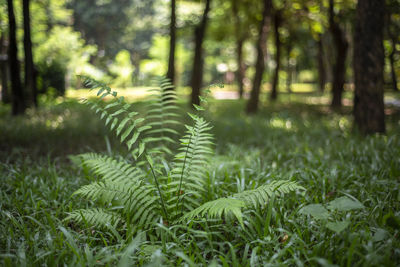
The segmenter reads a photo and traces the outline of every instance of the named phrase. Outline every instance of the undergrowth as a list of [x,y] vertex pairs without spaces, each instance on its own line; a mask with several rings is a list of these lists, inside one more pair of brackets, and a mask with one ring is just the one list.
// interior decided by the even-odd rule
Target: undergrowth
[[[288,194],[281,198],[274,198],[263,208],[242,210],[244,228],[234,219],[185,220],[176,224],[162,220],[163,211],[150,229],[129,234],[123,223],[111,228],[94,227],[89,223],[77,224],[65,221],[65,215],[76,210],[96,207],[111,208],[118,212],[123,209],[114,201],[115,206],[101,206],[101,202],[83,199],[73,193],[88,184],[103,181],[100,174],[93,176],[88,167],[77,167],[66,159],[65,154],[103,151],[100,157],[135,164],[134,158],[125,148],[118,146],[118,141],[89,110],[73,102],[66,103],[38,111],[40,120],[35,121],[37,113],[18,119],[19,124],[5,123],[7,118],[2,115],[0,121],[2,128],[3,147],[13,146],[13,153],[7,158],[3,155],[0,167],[0,264],[5,266],[28,265],[71,265],[92,266],[96,265],[127,266],[131,264],[170,265],[261,266],[265,265],[330,266],[397,266],[400,261],[399,221],[400,201],[400,161],[399,118],[398,113],[388,116],[388,134],[364,138],[352,133],[350,115],[325,113],[324,106],[312,106],[294,102],[290,103],[284,102],[264,107],[259,115],[247,118],[242,112],[245,103],[234,101],[211,101],[204,117],[212,122],[216,154],[210,155],[204,180],[204,201],[227,197],[277,181],[294,179],[308,190],[304,193]],[[31,141],[37,141],[53,150],[52,154],[39,153]],[[46,126],[46,120],[52,121],[54,116],[63,118],[57,126]],[[148,102],[137,103],[140,112],[146,112]],[[75,147],[73,140],[77,137],[88,140]],[[141,165],[149,174],[149,166]],[[338,222],[337,227],[331,227],[333,222]],[[174,161],[172,155],[165,158]],[[63,135],[68,136],[60,141]]]

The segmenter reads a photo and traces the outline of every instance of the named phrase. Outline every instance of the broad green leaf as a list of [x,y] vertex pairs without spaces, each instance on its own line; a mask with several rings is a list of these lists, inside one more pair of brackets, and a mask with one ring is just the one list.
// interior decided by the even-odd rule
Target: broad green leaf
[[320,204],[311,204],[304,207],[299,211],[301,213],[299,214],[310,215],[312,216],[316,219],[324,220],[329,218],[329,212],[325,207]]
[[343,231],[343,230],[347,228],[350,222],[348,221],[336,221],[334,222],[328,222],[326,225],[327,228],[337,233],[339,233]]
[[372,240],[375,242],[383,241],[387,236],[388,235],[386,230],[379,228],[378,228],[373,237]]
[[339,198],[338,198],[330,202],[327,207],[331,210],[344,211],[348,211],[352,210],[361,209],[365,207],[358,201],[353,200],[346,196],[344,196]]

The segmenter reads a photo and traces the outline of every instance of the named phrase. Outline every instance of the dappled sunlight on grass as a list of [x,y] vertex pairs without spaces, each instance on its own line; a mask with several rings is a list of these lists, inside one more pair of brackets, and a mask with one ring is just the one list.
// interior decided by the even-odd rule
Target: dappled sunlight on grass
[[[113,90],[117,91],[119,96],[123,96],[129,101],[135,101],[142,100],[149,96],[150,94],[149,89],[155,88],[153,87],[131,87],[129,88],[113,88]],[[66,91],[66,93],[65,97],[71,99],[76,99],[78,100],[83,99],[87,99],[93,97],[95,97],[97,91],[91,91],[88,89],[70,89]],[[106,97],[106,99],[111,99],[110,97]]]
[[[105,150],[105,144],[104,137],[108,132],[100,122],[87,107],[75,101],[69,101],[58,104],[43,106],[39,110],[29,109],[25,116],[12,118],[8,115],[0,116],[0,126],[1,130],[0,141],[0,159],[4,159],[13,160],[14,156],[19,158],[18,154],[21,153],[26,156],[36,157],[42,155],[49,155],[60,156],[81,151],[87,146],[91,147],[95,150]],[[118,143],[114,143],[118,148]]]
[[291,120],[287,120],[280,118],[274,118],[270,119],[270,126],[273,128],[282,128],[287,130],[291,130],[292,129],[292,125]]
[[[351,108],[346,107],[340,112],[334,112],[325,104],[328,94],[301,93],[297,94],[282,94],[276,103],[271,103],[264,98],[258,114],[251,116],[244,114],[246,100],[210,100],[204,115],[215,126],[211,130],[215,137],[216,154],[212,159],[208,168],[207,192],[212,196],[228,196],[246,190],[250,190],[277,180],[290,180],[298,182],[308,190],[304,193],[295,194],[276,199],[275,205],[271,205],[271,226],[268,234],[264,233],[267,217],[266,212],[259,210],[259,218],[246,213],[245,230],[226,222],[220,234],[205,242],[206,238],[200,237],[201,241],[182,246],[177,243],[168,243],[187,253],[199,244],[210,251],[219,244],[227,246],[224,251],[234,247],[236,252],[243,251],[247,243],[259,247],[263,257],[268,260],[278,253],[287,262],[295,256],[308,264],[307,257],[324,257],[344,266],[347,260],[349,246],[360,253],[356,261],[363,265],[368,264],[371,258],[392,263],[400,258],[395,249],[400,245],[395,236],[396,230],[385,221],[388,216],[399,217],[399,167],[400,129],[399,110],[393,106],[394,113],[387,117],[388,134],[362,137],[352,131],[352,119]],[[0,245],[9,249],[9,254],[14,255],[23,247],[26,258],[37,259],[37,252],[44,256],[38,262],[47,261],[59,257],[70,260],[75,254],[58,227],[68,229],[79,253],[85,248],[98,255],[99,251],[108,251],[114,256],[116,247],[122,243],[108,232],[100,229],[80,227],[74,224],[66,224],[63,220],[72,207],[88,207],[87,203],[71,194],[89,179],[87,169],[74,167],[69,160],[70,155],[85,152],[103,152],[126,158],[126,151],[92,111],[77,100],[81,97],[86,97],[87,90],[82,95],[68,96],[64,103],[61,98],[54,103],[47,102],[38,110],[29,109],[25,116],[13,118],[9,114],[9,107],[0,106],[0,164],[2,217]],[[339,234],[326,229],[312,217],[299,214],[299,209],[308,204],[325,205],[334,199],[347,195],[358,200],[365,207],[361,210],[342,214],[334,214],[338,219],[348,221],[347,229]],[[142,113],[148,106],[146,101],[137,101],[134,106]],[[187,100],[178,104],[189,112]],[[383,238],[376,241],[377,232],[384,233]],[[207,233],[200,225],[195,231]],[[311,98],[315,99],[315,104],[304,101]],[[107,151],[107,141],[112,149]],[[377,255],[375,251],[382,251],[382,255]]]

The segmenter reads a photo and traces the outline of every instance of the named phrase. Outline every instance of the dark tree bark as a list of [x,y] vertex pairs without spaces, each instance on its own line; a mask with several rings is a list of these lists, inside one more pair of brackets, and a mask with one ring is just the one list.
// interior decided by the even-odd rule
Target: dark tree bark
[[359,130],[364,134],[381,133],[385,132],[384,104],[383,97],[383,71],[384,61],[383,38],[384,12],[384,1],[368,0],[359,0],[357,5],[354,40],[354,63],[355,85],[354,110],[355,123]]
[[391,72],[391,76],[393,89],[395,91],[399,91],[399,89],[397,83],[397,78],[394,64],[395,60],[396,46],[396,38],[392,38],[391,40],[392,44],[392,50],[390,54],[389,55],[389,59]]
[[5,37],[3,33],[0,38],[0,70],[1,84],[2,88],[1,99],[3,103],[10,103],[10,98],[8,84],[8,57],[7,52],[8,54],[7,47],[7,42]]
[[20,68],[17,55],[18,53],[17,43],[16,36],[16,26],[15,17],[14,13],[13,0],[7,0],[8,6],[9,30],[9,61],[11,81],[12,99],[12,115],[16,115],[23,114],[25,111],[26,106],[25,105],[25,101],[23,91],[21,84],[20,72]]
[[170,42],[169,53],[168,70],[166,75],[170,80],[173,85],[175,81],[175,60],[176,40],[176,0],[171,0],[171,8],[170,29]]
[[281,43],[279,31],[282,21],[282,17],[281,10],[276,10],[274,16],[274,39],[276,51],[275,58],[276,65],[274,73],[271,92],[270,96],[270,100],[274,101],[277,99],[277,95],[279,82],[279,73],[281,66]]
[[262,20],[260,25],[259,34],[258,40],[256,45],[257,55],[256,63],[255,67],[256,71],[253,81],[253,86],[251,92],[249,101],[248,101],[246,109],[247,113],[255,113],[258,111],[259,97],[263,74],[265,69],[265,64],[267,53],[267,46],[266,42],[270,26],[270,17],[272,6],[272,0],[263,0],[264,7],[263,8]]
[[203,48],[202,46],[205,34],[207,23],[208,18],[208,14],[210,10],[210,6],[211,0],[206,0],[206,3],[201,22],[198,26],[196,26],[194,35],[195,37],[195,49],[194,54],[193,67],[191,81],[192,92],[191,97],[191,104],[200,105],[200,98],[199,100],[201,85],[202,87],[203,73],[203,67],[204,63],[203,54]]
[[348,49],[348,43],[345,37],[343,32],[335,18],[334,11],[334,0],[329,0],[329,28],[333,38],[335,46],[336,52],[335,57],[335,61],[333,65],[333,69],[332,94],[332,99],[331,106],[334,108],[340,108],[342,105],[342,94],[344,90],[345,76],[346,66],[345,66]]
[[33,57],[32,52],[31,30],[30,23],[30,0],[23,0],[23,6],[24,28],[24,42],[25,64],[25,92],[27,93],[28,99],[29,104],[33,104],[36,108],[38,106],[37,99],[37,94],[36,77],[34,69]]
[[237,40],[236,50],[237,48],[237,59],[238,69],[236,74],[238,85],[238,90],[240,100],[242,97],[243,99],[244,89],[245,70],[246,68],[243,59],[243,50],[244,38],[241,38]]
[[319,34],[319,39],[317,40],[317,44],[318,50],[317,55],[318,75],[318,80],[319,90],[320,92],[324,92],[326,83],[326,74],[324,62],[324,52],[323,45],[322,36],[323,35]]
[[387,30],[387,34],[390,40],[391,44],[392,50],[388,57],[389,57],[389,61],[391,74],[392,85],[394,91],[399,91],[397,84],[397,78],[394,64],[395,62],[396,49],[397,41],[397,35],[395,32],[391,30],[392,22],[392,11],[388,5],[387,7],[386,18],[387,18],[385,26]]
[[236,47],[237,64],[238,68],[236,74],[237,81],[238,85],[238,91],[240,100],[243,97],[244,89],[245,65],[243,61],[243,45],[246,38],[243,33],[242,26],[240,21],[239,12],[238,1],[236,0],[232,0],[232,9],[235,21]]

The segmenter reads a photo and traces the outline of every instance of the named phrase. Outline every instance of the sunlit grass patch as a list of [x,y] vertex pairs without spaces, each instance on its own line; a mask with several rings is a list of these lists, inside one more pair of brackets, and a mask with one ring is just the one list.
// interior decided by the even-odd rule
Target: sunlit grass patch
[[[330,97],[328,91],[324,94],[283,94],[279,101],[273,104],[264,99],[256,116],[247,116],[244,111],[246,100],[213,100],[209,103],[207,119],[213,121],[217,155],[212,158],[207,179],[208,197],[227,196],[277,180],[291,179],[300,183],[308,191],[278,200],[264,209],[245,215],[243,231],[235,224],[226,223],[224,229],[216,229],[213,221],[201,225],[182,235],[177,235],[178,228],[160,223],[158,231],[162,241],[157,238],[145,240],[140,236],[130,237],[99,229],[62,222],[63,218],[76,207],[85,208],[91,205],[70,194],[80,187],[92,181],[85,168],[73,167],[68,155],[91,151],[124,156],[125,151],[90,110],[73,99],[57,104],[48,103],[37,111],[30,110],[26,116],[11,119],[8,109],[0,108],[0,265],[15,266],[26,264],[41,265],[117,265],[123,257],[135,266],[149,263],[173,266],[191,262],[201,265],[208,265],[214,262],[231,266],[317,266],[325,264],[360,266],[398,266],[400,261],[399,221],[400,215],[400,137],[399,113],[397,109],[387,117],[387,135],[362,137],[352,132],[352,118],[350,106],[340,113],[326,112],[329,108],[321,99]],[[300,212],[302,207],[313,204],[328,208],[334,199],[350,198],[362,204],[362,208],[342,212],[329,210],[329,222]],[[319,102],[312,105],[304,101],[311,95]],[[141,108],[146,108],[146,102],[135,102]],[[345,97],[351,99],[351,93],[346,93]],[[395,99],[397,94],[388,94]],[[187,107],[187,101],[180,105]]]
[[[149,96],[150,95],[149,90],[153,87],[129,87],[127,88],[112,88],[119,93],[118,94],[118,95],[123,96],[129,101],[135,101],[142,100]],[[77,99],[77,100],[90,98],[95,96],[94,91],[90,91],[89,89],[68,89],[66,92],[65,97],[71,99]]]

